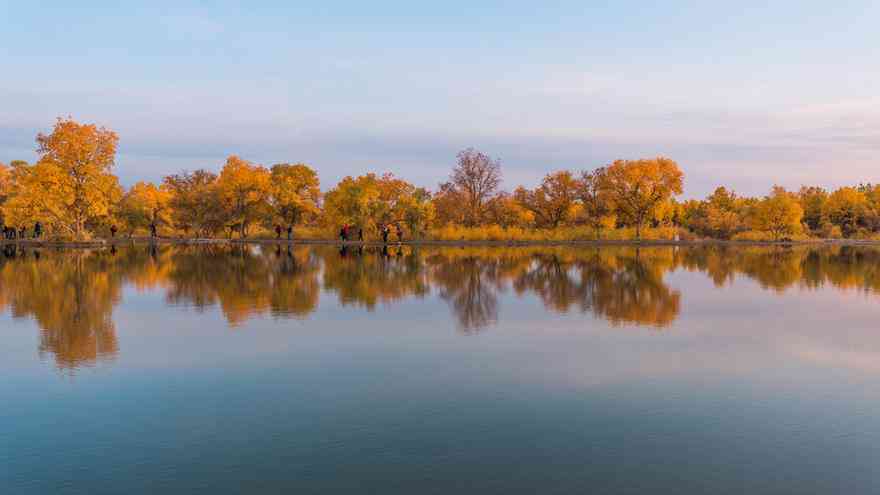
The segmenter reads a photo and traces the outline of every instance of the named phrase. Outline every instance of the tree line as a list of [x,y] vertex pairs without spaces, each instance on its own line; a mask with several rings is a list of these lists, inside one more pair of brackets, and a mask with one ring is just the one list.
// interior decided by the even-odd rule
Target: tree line
[[594,170],[549,172],[535,188],[517,187],[511,192],[502,189],[501,161],[471,148],[459,152],[449,178],[434,190],[418,187],[389,173],[346,177],[324,193],[315,170],[304,163],[280,163],[267,167],[232,155],[217,173],[202,169],[165,176],[161,183],[140,182],[125,190],[114,173],[118,136],[110,129],[59,118],[51,133],[36,135],[38,159],[32,164],[19,160],[0,165],[0,223],[5,227],[34,234],[35,225],[53,238],[80,240],[117,234],[133,236],[152,230],[169,237],[254,237],[284,230],[301,237],[333,237],[343,225],[362,230],[367,239],[377,239],[383,226],[396,226],[410,238],[455,239],[486,232],[483,238],[499,236],[532,238],[536,232],[567,239],[636,238],[708,238],[757,240],[811,237],[838,238],[870,238],[880,231],[880,185],[864,184],[828,192],[820,187],[805,186],[795,193],[776,186],[765,197],[744,197],[722,186],[703,200],[677,200],[683,192],[683,174],[676,162],[665,157],[616,161]]

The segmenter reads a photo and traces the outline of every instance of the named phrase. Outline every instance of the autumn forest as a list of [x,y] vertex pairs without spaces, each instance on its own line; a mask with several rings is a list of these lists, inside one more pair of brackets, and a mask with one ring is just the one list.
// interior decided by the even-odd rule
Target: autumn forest
[[140,182],[124,189],[114,173],[118,137],[111,129],[59,118],[51,133],[36,135],[38,159],[32,164],[18,159],[0,165],[0,221],[6,238],[84,240],[114,237],[133,238],[151,235],[161,238],[234,238],[335,239],[346,233],[346,239],[378,240],[389,233],[392,240],[547,241],[652,239],[657,240],[717,239],[755,241],[802,240],[820,238],[875,239],[880,233],[880,185],[865,184],[829,191],[817,186],[804,186],[793,192],[774,185],[765,197],[743,197],[722,185],[703,200],[679,200],[683,192],[683,174],[676,162],[668,158],[622,159],[588,171],[559,170],[548,172],[537,187],[503,188],[501,160],[474,149],[464,149],[455,157],[449,179],[430,191],[389,174],[368,173],[347,177],[323,192],[315,169],[303,163],[279,163],[268,167],[230,155],[218,174],[205,169],[170,174],[159,183]]

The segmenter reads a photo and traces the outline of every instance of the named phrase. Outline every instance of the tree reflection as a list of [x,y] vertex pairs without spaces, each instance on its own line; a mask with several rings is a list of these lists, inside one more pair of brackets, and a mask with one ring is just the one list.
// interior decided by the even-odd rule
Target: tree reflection
[[39,353],[51,355],[60,369],[71,369],[103,359],[112,359],[119,350],[112,313],[121,296],[121,280],[110,259],[104,253],[88,251],[76,251],[44,257],[40,251],[11,253],[6,249],[0,272],[0,303],[8,307],[13,318],[33,318],[40,328]]
[[40,328],[39,353],[52,357],[60,369],[72,369],[116,356],[119,348],[113,314],[125,287],[140,291],[161,290],[167,304],[204,312],[216,307],[231,327],[240,326],[252,318],[267,315],[277,319],[306,318],[318,307],[320,296],[336,298],[341,305],[373,311],[380,304],[390,305],[409,298],[422,298],[433,294],[447,303],[460,330],[470,334],[497,323],[503,304],[512,304],[511,298],[536,297],[548,311],[588,313],[615,326],[668,327],[680,315],[682,294],[667,283],[666,275],[677,270],[705,273],[716,286],[733,284],[737,277],[746,277],[772,293],[781,293],[793,287],[810,290],[826,286],[870,292],[880,291],[880,248],[858,246],[737,247],[714,245],[692,247],[512,248],[484,247],[429,248],[396,247],[348,248],[293,246],[210,245],[206,246],[130,246],[105,250],[28,250],[6,243],[0,257],[0,309],[17,318],[32,318]]
[[412,249],[408,247],[352,249],[344,247],[340,250],[319,250],[322,256],[324,272],[323,277],[323,289],[336,293],[338,299],[343,306],[353,305],[360,306],[372,311],[379,302],[387,304],[408,297],[422,297],[429,292],[429,282],[423,266],[423,259],[418,249]]
[[440,297],[449,303],[456,317],[460,329],[466,332],[477,331],[496,321],[498,316],[498,303],[497,294],[501,289],[498,280],[498,260],[489,260],[472,256],[450,259],[441,255],[430,258],[433,269],[431,274],[432,282],[437,285]]
[[276,317],[302,317],[312,312],[317,306],[320,288],[317,279],[318,263],[309,248],[301,247],[273,251],[257,249],[245,245],[231,246],[191,246],[176,248],[169,259],[168,284],[166,299],[169,303],[191,307],[201,312],[218,304],[231,327],[239,326],[250,318],[267,312]]

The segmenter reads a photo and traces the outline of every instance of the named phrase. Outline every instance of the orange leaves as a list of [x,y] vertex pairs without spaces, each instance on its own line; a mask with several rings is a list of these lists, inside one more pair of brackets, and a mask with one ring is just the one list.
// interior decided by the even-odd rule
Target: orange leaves
[[676,163],[669,158],[659,157],[654,159],[628,160],[618,160],[606,168],[607,185],[619,212],[629,219],[636,227],[639,237],[642,224],[653,212],[656,207],[668,200],[674,195],[681,194],[683,186],[683,174]]
[[801,232],[801,220],[803,216],[803,210],[792,194],[787,193],[783,188],[774,187],[773,192],[758,203],[753,209],[752,220],[753,229],[769,232],[776,241],[786,235],[793,235]]
[[89,124],[81,124],[69,119],[58,119],[51,134],[38,134],[37,139],[39,159],[35,165],[20,164],[16,166],[13,176],[14,185],[12,193],[3,209],[20,222],[42,220],[56,229],[69,233],[78,240],[88,235],[85,229],[87,223],[99,222],[110,214],[110,208],[121,198],[121,190],[116,177],[112,174],[118,138],[112,131]]
[[286,225],[293,225],[299,222],[306,215],[315,215],[319,214],[320,196],[319,180],[316,172],[305,164],[298,163],[296,164],[276,164],[271,169],[271,183],[269,200],[274,215],[278,220]]
[[217,189],[219,196],[229,214],[230,219],[237,224],[241,237],[246,237],[248,232],[248,226],[266,215],[268,211],[271,181],[270,172],[263,166],[257,165],[233,155],[228,158],[217,180]]

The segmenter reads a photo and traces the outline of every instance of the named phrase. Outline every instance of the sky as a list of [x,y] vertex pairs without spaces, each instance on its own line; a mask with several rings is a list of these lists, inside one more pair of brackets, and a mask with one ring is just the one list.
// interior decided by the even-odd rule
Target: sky
[[120,138],[116,172],[125,185],[199,167],[218,171],[231,153],[258,163],[305,162],[317,169],[325,191],[343,176],[389,171],[418,185],[433,187],[448,177],[458,151],[471,146],[501,159],[505,189],[536,185],[547,171],[592,169],[618,159],[667,156],[677,161],[685,173],[685,197],[702,197],[721,183],[743,194],[766,194],[774,183],[793,189],[807,183],[833,187],[880,179],[880,1],[681,2],[477,1],[414,2],[410,1],[232,2],[53,2],[0,0],[0,161],[36,158],[34,137],[62,115],[114,129]]

